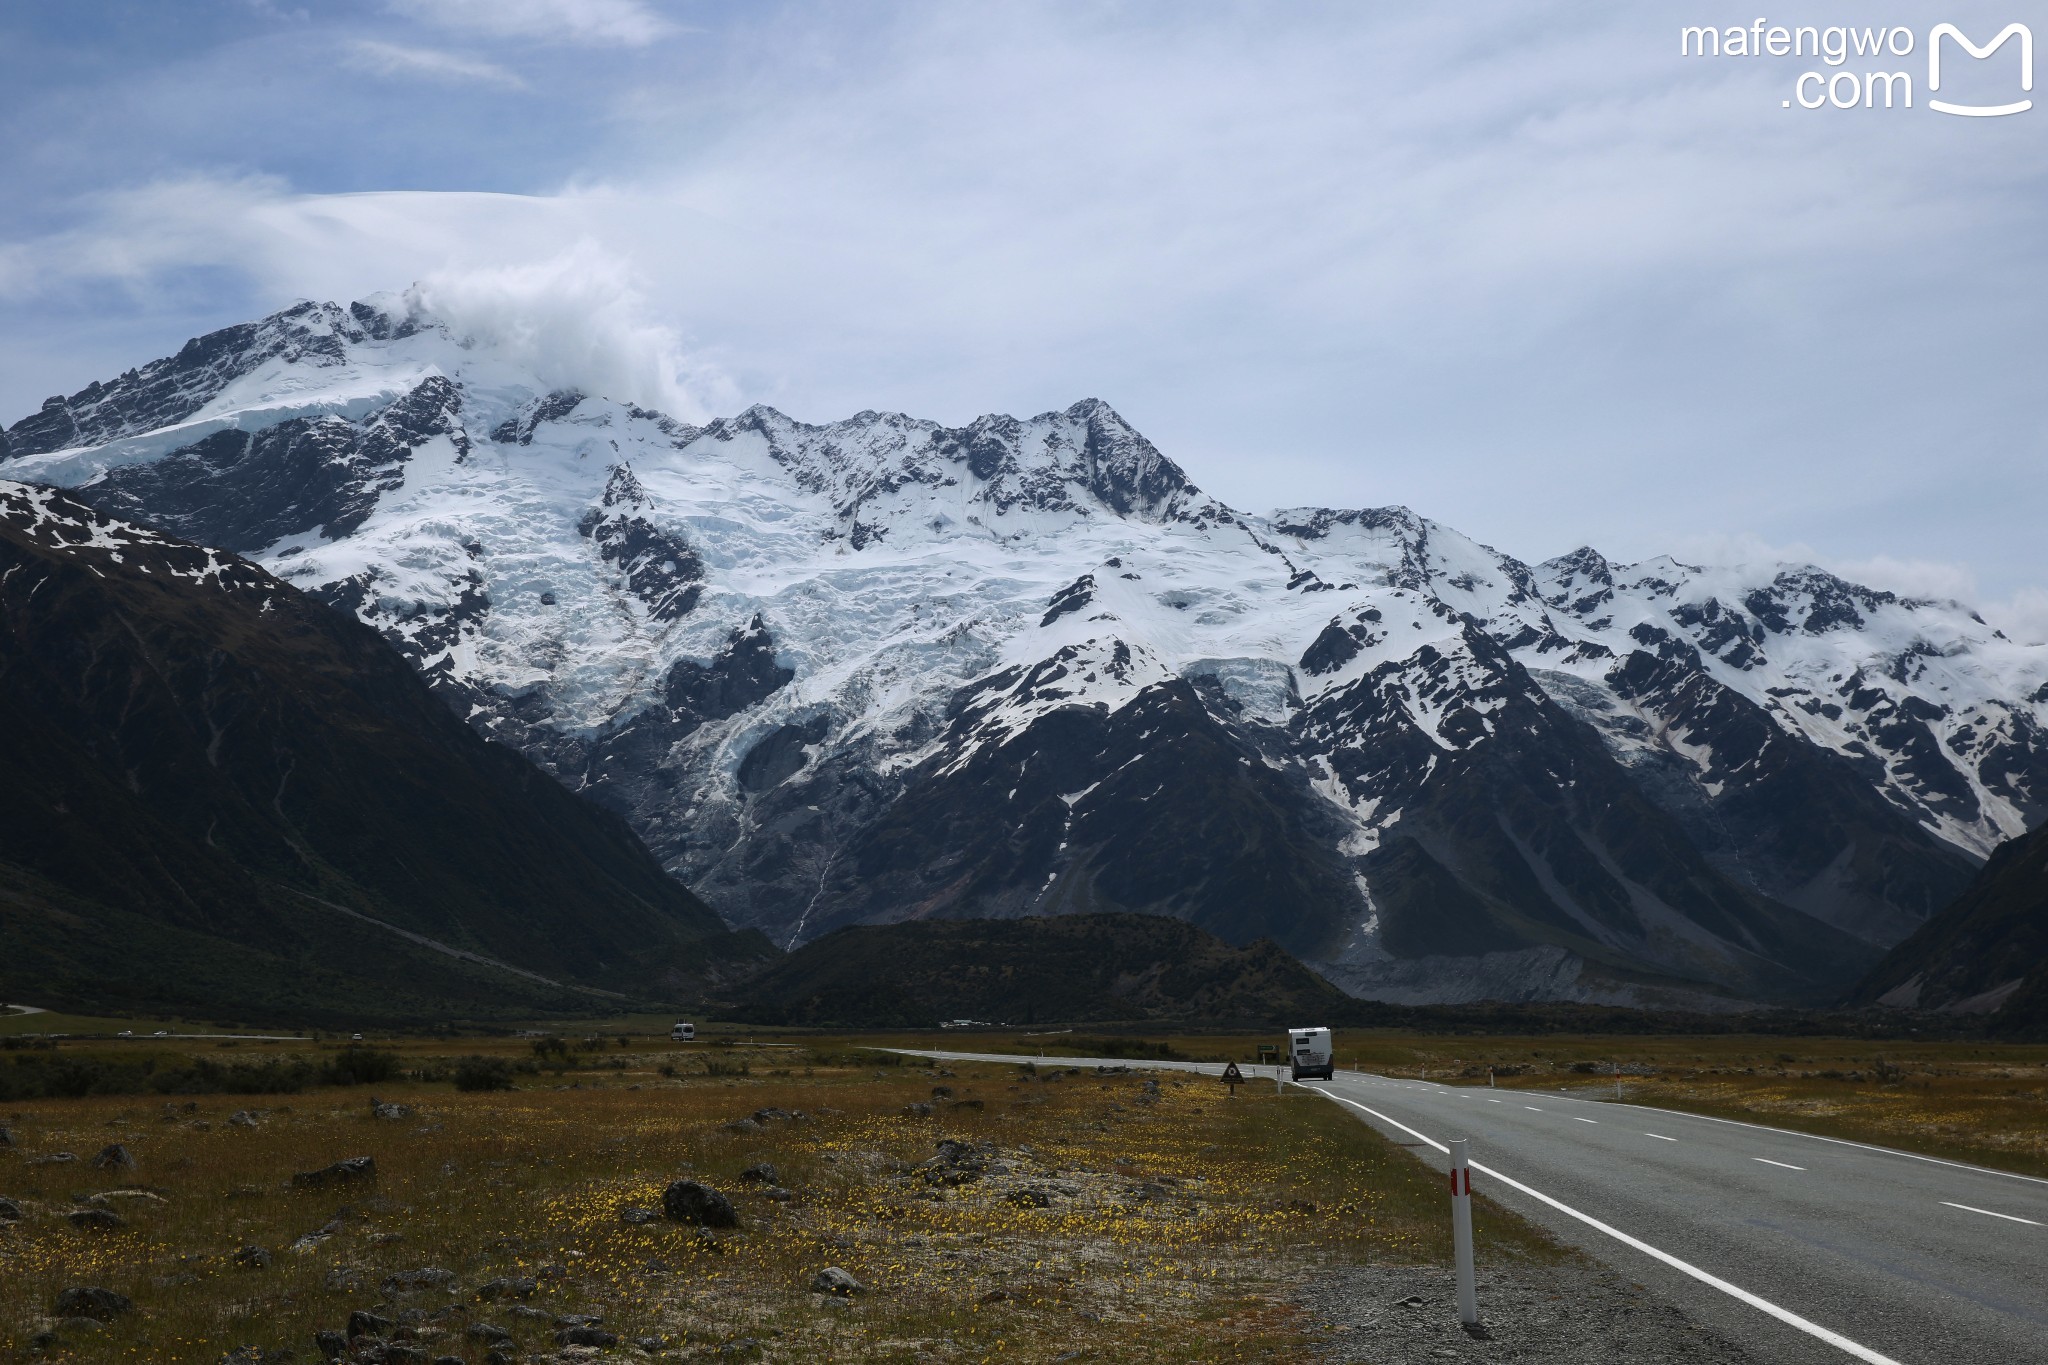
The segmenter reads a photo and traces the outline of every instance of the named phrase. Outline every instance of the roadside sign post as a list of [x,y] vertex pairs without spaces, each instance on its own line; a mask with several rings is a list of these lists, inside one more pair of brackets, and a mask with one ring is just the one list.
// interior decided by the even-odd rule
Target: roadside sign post
[[1470,1174],[1466,1139],[1453,1139],[1448,1142],[1451,1164],[1450,1171],[1458,1310],[1460,1321],[1469,1330],[1479,1326],[1476,1293],[1470,1192]]
[[1233,1061],[1228,1063],[1221,1077],[1222,1082],[1229,1088],[1229,1097],[1234,1099],[1236,1086],[1243,1082],[1243,1076],[1236,1063]]

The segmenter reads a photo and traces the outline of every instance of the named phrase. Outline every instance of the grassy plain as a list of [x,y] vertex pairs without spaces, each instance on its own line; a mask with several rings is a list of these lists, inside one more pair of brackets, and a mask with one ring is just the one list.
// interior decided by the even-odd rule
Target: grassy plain
[[[1040,1065],[897,1066],[834,1039],[723,1040],[685,1046],[642,1036],[594,1039],[542,1057],[522,1039],[391,1040],[405,1074],[391,1083],[268,1096],[107,1095],[15,1101],[1,1117],[16,1144],[0,1150],[0,1189],[26,1216],[0,1228],[0,1355],[24,1359],[43,1332],[48,1360],[214,1362],[243,1345],[315,1359],[313,1336],[365,1308],[407,1325],[423,1355],[483,1361],[488,1343],[466,1329],[484,1323],[510,1333],[514,1360],[554,1350],[561,1315],[592,1314],[627,1345],[647,1338],[657,1358],[881,1361],[1084,1360],[1299,1360],[1314,1350],[1318,1329],[1290,1300],[1301,1279],[1332,1263],[1442,1264],[1449,1253],[1444,1201],[1435,1175],[1328,1104],[1251,1087],[1230,1100],[1213,1080]],[[741,1226],[709,1233],[665,1219],[629,1222],[626,1209],[659,1208],[665,1183],[698,1178],[733,1197]],[[77,1284],[125,1293],[139,1309],[103,1328],[50,1321],[56,1293]],[[1560,1253],[1527,1226],[1482,1203],[1480,1235],[1493,1254],[1549,1260]],[[509,1091],[462,1093],[439,1079],[472,1052],[525,1067]],[[293,1189],[291,1175],[357,1155],[375,1158],[374,1182],[320,1190]],[[984,1173],[962,1182],[929,1165],[942,1138],[975,1144]],[[319,1060],[334,1044],[241,1044],[224,1056]],[[811,1292],[811,1277],[833,1264],[867,1286],[847,1300]],[[389,1276],[429,1267],[453,1272],[455,1289],[385,1289]],[[531,1300],[479,1299],[479,1287],[504,1276],[536,1281]],[[69,1214],[99,1206],[125,1222],[103,1233],[74,1227]],[[134,1171],[94,1170],[91,1157],[112,1142],[134,1155]],[[63,1043],[64,1055],[119,1054],[142,1040]],[[738,1179],[756,1162],[773,1164],[776,1186]],[[376,1118],[369,1091],[409,1113]]]

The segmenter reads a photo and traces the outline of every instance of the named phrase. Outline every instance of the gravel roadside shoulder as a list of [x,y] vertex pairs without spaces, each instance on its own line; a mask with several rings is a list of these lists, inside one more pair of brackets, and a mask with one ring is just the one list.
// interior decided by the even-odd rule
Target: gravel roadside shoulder
[[1758,1357],[1699,1324],[1646,1289],[1589,1260],[1573,1256],[1554,1265],[1513,1264],[1483,1269],[1476,1279],[1484,1336],[1469,1335],[1456,1320],[1454,1276],[1449,1267],[1349,1267],[1323,1274],[1305,1286],[1297,1302],[1325,1326],[1330,1342],[1321,1360],[1372,1365],[1441,1365],[1452,1360],[1567,1365],[1764,1365]]

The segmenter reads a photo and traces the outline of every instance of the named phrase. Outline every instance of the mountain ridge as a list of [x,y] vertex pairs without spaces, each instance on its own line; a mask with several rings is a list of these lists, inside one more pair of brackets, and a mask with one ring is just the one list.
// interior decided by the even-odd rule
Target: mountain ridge
[[[303,304],[17,422],[7,467],[207,543],[270,538],[247,553],[386,634],[464,718],[628,819],[670,870],[730,917],[787,944],[851,920],[1143,906],[1252,934],[1262,923],[1348,989],[1398,1001],[1553,998],[1734,1007],[1749,999],[1829,999],[1964,885],[1986,852],[2048,816],[2048,649],[2010,642],[1965,607],[1870,590],[1809,566],[1616,565],[1588,546],[1531,566],[1404,508],[1234,511],[1096,399],[1026,419],[990,415],[958,428],[882,412],[808,425],[761,406],[699,426],[551,383],[390,298],[350,306]],[[1458,903],[1473,933],[1463,939],[1417,927],[1426,907]],[[1213,849],[1178,843],[1153,823],[1219,832]],[[926,839],[907,812],[942,812],[952,835]],[[1057,792],[1012,778],[1057,769],[1075,776]],[[1573,781],[1613,794],[1602,808],[1572,799]],[[1174,785],[1134,786],[1153,767],[1179,774]],[[100,443],[54,447],[72,429]]]

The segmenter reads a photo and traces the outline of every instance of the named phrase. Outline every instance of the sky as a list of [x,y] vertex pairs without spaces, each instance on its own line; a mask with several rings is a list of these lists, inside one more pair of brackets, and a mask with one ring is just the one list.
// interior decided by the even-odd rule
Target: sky
[[[1467,3],[804,3],[641,0],[15,0],[0,15],[0,421],[301,297],[343,301],[410,286],[696,418],[764,402],[808,422],[891,408],[950,423],[1106,399],[1207,490],[1240,508],[1406,505],[1531,562],[1590,543],[1613,558],[1808,559],[1882,588],[1967,600],[2018,636],[2048,638],[2048,416],[2041,401],[2048,271],[2048,106],[1998,118],[1945,116],[1926,103],[2019,100],[2017,42],[1977,61],[1948,44],[1940,92],[1927,89],[1929,31],[1948,20],[1981,45],[2014,20],[2048,38],[2048,3],[1816,2],[1764,25],[1898,29],[1881,55],[1680,55],[1683,26],[1750,27],[1758,14],[1713,0]],[[1870,70],[1907,72],[1914,108],[1856,99]]]

